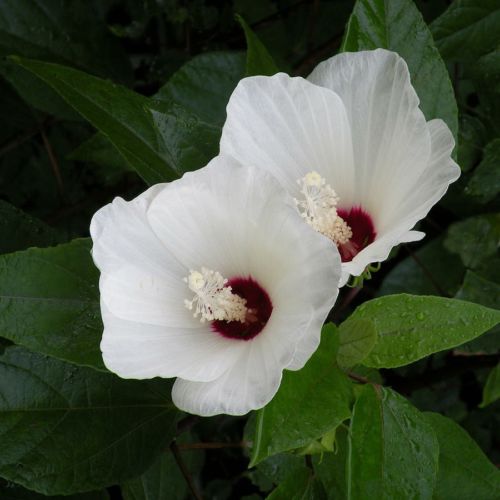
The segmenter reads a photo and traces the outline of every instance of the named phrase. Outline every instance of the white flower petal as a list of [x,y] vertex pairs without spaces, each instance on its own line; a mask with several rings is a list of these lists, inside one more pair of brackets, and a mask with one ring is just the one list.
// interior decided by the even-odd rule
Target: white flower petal
[[[262,203],[268,199],[258,194],[260,188],[257,184],[262,183],[262,179],[255,170],[241,168],[236,161],[217,157],[205,168],[194,173],[185,174],[182,179],[166,186],[152,203],[147,215],[148,222],[164,245],[181,261],[186,269],[197,269],[203,266],[217,270],[225,276],[233,276],[246,273],[246,235],[249,230],[248,222],[261,217]],[[274,183],[271,187],[272,192],[280,188]]]
[[168,279],[171,275],[171,271],[180,271],[177,263],[169,257],[168,252],[151,229],[146,219],[146,212],[152,199],[165,188],[166,184],[159,184],[150,188],[145,192],[130,202],[126,202],[121,198],[117,198],[111,203],[100,209],[92,218],[90,232],[93,242],[92,255],[97,267],[102,271],[108,272],[118,269],[124,265],[132,265]]
[[451,153],[455,145],[454,139],[447,125],[441,119],[435,119],[427,122],[431,143],[431,155],[426,168],[414,184],[405,190],[401,190],[399,194],[397,213],[393,213],[387,220],[387,227],[393,226],[399,221],[404,220],[409,230],[415,223],[425,217],[437,201],[443,197],[451,183],[457,180],[460,175],[460,169],[451,157]]
[[191,328],[198,328],[200,321],[192,317],[192,313],[184,305],[184,300],[191,298],[193,294],[183,281],[184,273],[175,275],[169,280],[133,267],[125,265],[118,270],[111,273],[101,273],[100,288],[102,299],[111,313],[118,317],[126,320],[170,327]]
[[183,411],[204,416],[210,416],[222,413],[233,415],[243,415],[254,409],[262,408],[270,401],[277,391],[282,377],[282,367],[277,359],[281,349],[276,343],[249,341],[247,349],[230,369],[219,378],[211,382],[205,383],[193,382],[178,378],[175,383],[172,392],[172,398],[175,405]]
[[227,107],[227,119],[223,129],[220,148],[222,153],[231,155],[246,165],[252,165],[269,171],[292,196],[298,194],[297,181],[310,171],[317,171],[332,185],[343,202],[350,203],[354,194],[353,154],[350,128],[343,103],[334,92],[311,84],[302,78],[293,78],[281,73],[270,77],[253,77],[242,79],[232,94]]
[[188,326],[184,328],[153,325],[148,322],[131,321],[120,318],[111,313],[103,301],[101,307],[104,326],[101,348],[106,367],[123,378],[147,379],[159,376],[164,378],[180,376],[193,380],[207,382],[219,377],[232,366],[245,346],[241,343],[235,342],[216,334],[210,330],[210,325],[198,322],[195,328]]
[[393,213],[386,221],[375,241],[356,255],[352,261],[343,264],[343,277],[341,281],[341,286],[346,283],[346,272],[352,275],[360,275],[368,264],[385,260],[393,247],[401,243],[417,241],[424,237],[424,233],[411,230],[419,220],[423,219],[434,205],[446,193],[448,186],[460,176],[460,169],[450,156],[455,143],[452,135],[445,123],[441,120],[436,119],[427,123],[431,139],[431,156],[426,168],[414,185],[406,190],[399,192],[398,210]]
[[409,72],[405,61],[395,53],[381,49],[373,51],[339,54],[319,64],[308,78],[311,82],[332,90],[340,96],[345,106],[351,128],[355,167],[355,202],[360,204],[373,217],[377,233],[394,211],[399,212],[398,203],[401,191],[412,189],[427,166],[431,151],[430,136],[424,116],[418,106],[419,100],[411,84]]

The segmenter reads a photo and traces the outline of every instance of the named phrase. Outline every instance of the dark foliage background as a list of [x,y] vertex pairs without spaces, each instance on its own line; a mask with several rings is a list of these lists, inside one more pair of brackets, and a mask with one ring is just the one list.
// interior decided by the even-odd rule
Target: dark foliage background
[[[67,105],[53,90],[7,57],[12,54],[71,66],[124,85],[146,96],[153,96],[183,64],[199,54],[215,51],[246,51],[245,35],[234,14],[240,14],[263,42],[281,70],[305,77],[317,63],[338,51],[354,3],[348,0],[237,0],[233,1],[117,0],[0,0],[0,253],[8,253],[34,246],[47,246],[87,235],[92,214],[119,194],[128,200],[145,189],[145,182],[95,134],[95,129]],[[419,0],[415,3],[429,26],[449,71],[459,108],[459,131],[456,155],[464,174],[420,226],[428,235],[421,243],[401,246],[361,290],[343,288],[335,313],[336,322],[347,317],[358,304],[377,296],[403,292],[461,298],[500,310],[500,258],[497,250],[500,237],[500,5],[496,2],[477,2],[483,13],[460,13],[451,20],[440,17],[452,2],[441,0]],[[499,328],[459,348],[434,355],[404,368],[380,371],[383,382],[409,399],[420,410],[440,412],[464,426],[493,463],[500,464],[500,401],[480,408],[487,376],[499,361]],[[179,424],[187,431],[175,447],[193,484],[208,498],[262,498],[279,479],[280,469],[305,458],[291,455],[249,471],[247,453],[241,444],[246,418],[219,417],[205,420],[189,416]],[[174,454],[166,454],[164,467],[172,472],[168,482],[176,499],[186,497],[188,490]],[[0,484],[0,496],[10,494],[10,498],[38,498],[37,494]],[[133,492],[138,485],[132,480],[125,487],[127,499],[145,498]],[[122,498],[120,485],[109,489],[110,498]]]

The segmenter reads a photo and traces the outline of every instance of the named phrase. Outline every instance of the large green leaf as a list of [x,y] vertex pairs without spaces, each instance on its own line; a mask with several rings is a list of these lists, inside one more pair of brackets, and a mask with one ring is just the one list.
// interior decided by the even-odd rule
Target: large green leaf
[[477,304],[458,300],[431,296],[417,296],[402,294],[378,298],[364,303],[345,321],[347,323],[361,319],[373,322],[377,335],[377,342],[362,364],[377,368],[391,368],[405,365],[418,360],[430,354],[457,346],[482,334],[500,322],[500,311],[487,308]]
[[432,36],[420,13],[411,0],[358,0],[349,21],[342,47],[342,51],[354,51],[384,48],[397,52],[406,60],[411,74],[412,82],[420,99],[422,109],[427,119],[440,118],[447,123],[455,137],[457,136],[457,107],[451,82],[447,70],[433,41]]
[[34,248],[25,251],[0,256],[0,335],[32,350],[72,362],[104,369],[99,346],[102,330],[99,307],[98,272],[92,262],[90,254],[90,240],[80,239],[58,246],[44,249]]
[[[197,56],[181,67],[147,104],[150,113],[145,121],[151,129],[148,139],[154,150],[176,175],[201,168],[218,153],[220,135],[226,115],[225,109],[231,93],[244,74],[244,56],[240,53],[214,52]],[[95,162],[107,167],[115,168],[120,160],[119,149],[107,141],[105,135],[97,135],[74,152],[75,158]],[[150,178],[148,172],[135,166],[136,170],[150,183],[156,182],[154,175]],[[97,150],[91,149],[97,145]]]
[[245,61],[244,54],[237,52],[212,52],[196,56],[181,67],[155,95],[155,99],[177,104],[193,114],[198,116],[200,120],[222,128],[226,115],[226,106],[230,96],[240,79],[244,77],[245,67]]
[[226,117],[226,106],[230,96],[239,81],[244,75],[244,59],[242,53],[214,52],[197,56],[180,68],[154,97],[161,104],[156,104],[152,113],[161,152],[171,166],[178,172],[193,171],[206,165],[218,153],[221,130]]
[[353,320],[351,321],[342,323],[338,329],[339,343],[339,347],[337,355],[337,361],[340,366],[344,368],[349,368],[362,362],[368,355],[373,348],[377,339],[377,333],[372,322],[364,320]]
[[8,203],[0,200],[0,234],[8,236],[0,239],[0,253],[7,253],[25,249],[31,246],[49,246],[55,244],[62,239],[56,230],[37,219],[16,208]]
[[246,72],[246,76],[262,75],[267,76],[271,76],[277,73],[279,70],[272,57],[265,46],[242,17],[238,15],[237,19],[244,31],[247,45]]
[[432,413],[425,413],[424,415],[427,421],[433,428],[437,436],[440,448],[439,463],[439,471],[433,498],[437,500],[491,500],[498,498],[500,490],[500,471],[490,462],[477,445],[461,427],[451,420],[438,414]]
[[455,0],[443,14],[432,22],[431,29],[437,46],[444,57],[456,60],[475,60],[482,55],[494,49],[500,42],[500,3],[496,0]]
[[390,389],[368,384],[363,387],[355,404],[350,429],[350,448],[347,467],[348,487],[348,498],[352,500],[379,499],[408,499],[412,498],[431,499],[436,478],[438,463],[439,446],[432,428],[421,413],[402,397]]
[[7,59],[0,59],[0,74],[5,80],[9,82],[21,99],[37,110],[57,118],[59,120],[78,121],[82,121],[81,117],[56,91],[26,69]]
[[150,112],[151,100],[124,87],[65,66],[26,59],[14,58],[17,63],[37,76],[59,93],[65,100],[109,139],[127,161],[148,183],[152,184],[176,178],[181,173],[173,171],[161,154],[158,139]]
[[251,460],[251,467],[271,455],[304,446],[333,429],[350,416],[350,406],[353,398],[351,381],[338,369],[335,361],[338,342],[335,326],[329,324],[323,331],[321,345],[303,369],[297,372],[285,371],[279,391],[272,401],[264,408],[258,411]]
[[144,471],[172,438],[178,413],[170,400],[171,382],[164,380],[142,381],[125,381],[113,375],[69,364],[26,351],[18,347],[9,347],[0,359],[0,433],[2,444],[0,459],[0,476],[44,494],[68,494],[87,491],[118,483]]
[[153,122],[156,130],[161,153],[175,170],[181,172],[196,170],[206,165],[211,159],[217,155],[221,131],[219,127],[203,121],[197,115],[193,114],[175,103],[164,103],[155,110],[151,110]]

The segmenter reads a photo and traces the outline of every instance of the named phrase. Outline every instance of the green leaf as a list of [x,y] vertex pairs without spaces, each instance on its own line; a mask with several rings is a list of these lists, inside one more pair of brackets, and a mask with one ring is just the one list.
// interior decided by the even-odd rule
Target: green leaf
[[0,480],[0,498],[3,500],[109,500],[109,496],[105,490],[98,491],[67,496],[52,496],[48,497],[23,488],[17,485]]
[[149,110],[152,103],[150,99],[120,86],[65,66],[26,59],[15,58],[14,61],[37,76],[53,88],[74,108],[108,138],[127,161],[147,183],[152,184],[176,178],[182,172],[174,172],[160,153],[156,133]]
[[37,77],[27,70],[19,66],[12,61],[7,59],[3,60],[0,59],[0,73],[16,91],[20,98],[37,110],[55,117],[62,120],[75,121],[82,121],[81,117],[55,90],[48,86]]
[[427,119],[440,118],[446,122],[456,138],[457,134],[457,107],[451,82],[447,70],[433,41],[432,36],[420,13],[411,0],[358,0],[349,21],[342,47],[342,51],[355,51],[385,48],[399,53],[408,64],[413,84],[421,101],[420,105]]
[[484,215],[476,216],[454,223],[449,226],[448,233],[444,243],[445,246],[450,252],[459,254],[465,266],[473,269],[477,267],[486,259],[496,253],[500,243],[500,214],[493,215]]
[[321,484],[314,476],[312,470],[304,466],[302,468],[295,471],[284,480],[267,498],[269,500],[323,500],[327,498],[326,494]]
[[203,121],[197,116],[191,113],[184,108],[174,103],[165,103],[156,110],[151,110],[152,118],[157,134],[158,142],[161,153],[176,171],[191,171],[204,167],[218,152],[221,128]]
[[102,331],[99,306],[98,272],[93,264],[90,253],[91,244],[89,239],[78,239],[66,244],[44,249],[34,248],[21,252],[0,256],[0,335],[32,350],[78,364],[92,366],[100,369],[104,368],[99,347]]
[[406,365],[436,352],[455,347],[482,334],[500,322],[500,312],[475,304],[459,300],[430,296],[415,296],[403,294],[383,297],[366,302],[357,308],[347,321],[352,321],[360,319],[372,322],[378,335],[376,344],[368,356],[363,362],[364,365],[377,368],[392,368]]
[[246,76],[262,75],[267,76],[271,76],[279,72],[279,70],[274,60],[264,45],[241,16],[237,15],[236,18],[240,24],[244,31],[247,45]]
[[[241,53],[214,52],[197,56],[180,68],[149,102],[150,116],[154,136],[151,140],[155,149],[167,164],[179,174],[201,168],[218,153],[220,136],[226,115],[225,109],[230,96],[238,82],[244,75],[244,59]],[[106,144],[107,140],[104,135],[96,135],[74,152],[76,159],[88,160],[113,168],[119,165],[120,158],[112,144]],[[92,147],[97,145],[97,150],[92,152]]]
[[352,500],[376,499],[407,499],[412,498],[431,499],[436,478],[438,463],[439,446],[432,428],[421,413],[402,397],[390,389],[368,384],[364,386],[355,404],[351,421],[347,472],[348,482],[348,498]]
[[57,494],[68,494],[92,490],[118,483],[144,471],[172,439],[178,414],[170,400],[171,383],[165,380],[141,381],[123,380],[114,375],[72,365],[50,358],[46,358],[18,347],[8,347],[0,360],[0,434],[2,438],[2,452],[0,456],[0,476],[46,495]]
[[272,401],[264,408],[258,411],[250,467],[271,455],[304,446],[333,429],[350,416],[350,406],[352,402],[352,385],[348,378],[340,371],[335,362],[338,340],[334,325],[328,325],[323,331],[321,345],[303,369],[297,372],[285,371],[279,391]]
[[371,321],[356,319],[348,320],[341,324],[338,330],[339,340],[339,347],[337,355],[337,363],[343,368],[349,368],[362,362],[368,355],[374,346],[377,338],[377,333]]
[[492,403],[500,398],[500,363],[494,368],[493,368],[489,374],[485,385],[483,389],[483,398],[480,407],[484,407]]
[[37,219],[25,213],[6,202],[0,200],[0,234],[9,236],[4,238],[0,239],[0,253],[7,253],[25,249],[31,246],[49,246],[55,244],[62,239],[56,230]]
[[496,195],[500,192],[500,137],[488,143],[484,151],[484,155],[481,162],[474,171],[465,191],[469,195],[477,197],[482,203],[486,203],[494,199]]
[[477,445],[461,427],[451,420],[436,413],[425,413],[424,415],[428,423],[433,427],[438,439],[440,448],[439,463],[439,471],[433,498],[437,500],[491,500],[498,497],[500,489],[500,473],[497,469],[486,457]]
[[158,92],[154,97],[155,99],[177,104],[206,123],[218,126],[221,130],[226,117],[226,106],[230,96],[240,79],[244,77],[245,65],[244,54],[236,52],[212,52],[196,56],[181,67]]
[[441,16],[434,20],[430,26],[437,46],[444,57],[455,60],[466,61],[473,61],[496,47],[500,42],[500,6],[497,0],[455,0]]
[[115,37],[111,36],[104,22],[97,22],[95,9],[89,8],[88,2],[73,1],[70,10],[64,2],[49,0],[1,0],[0,5],[0,56],[17,55],[76,66],[102,76],[107,76],[120,81],[130,82],[131,72],[128,58]]
[[[411,254],[395,266],[386,276],[379,290],[377,295],[388,295],[402,293],[408,293],[420,295],[454,295],[462,282],[464,271],[463,265],[459,257],[446,250],[443,245],[444,238],[440,237],[427,243],[427,244],[415,251],[409,249]],[[447,265],[443,266],[444,261]]]

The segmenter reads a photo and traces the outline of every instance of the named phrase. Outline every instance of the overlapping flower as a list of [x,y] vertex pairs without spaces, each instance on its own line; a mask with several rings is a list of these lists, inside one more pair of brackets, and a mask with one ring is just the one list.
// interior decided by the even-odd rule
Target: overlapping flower
[[104,331],[101,346],[105,365],[123,378],[177,377],[172,394],[174,403],[183,410],[202,415],[222,413],[242,414],[265,405],[278,390],[283,369],[299,370],[318,347],[322,324],[337,298],[340,275],[340,258],[335,247],[301,221],[292,201],[274,179],[259,169],[242,167],[233,160],[218,157],[206,167],[169,184],[156,185],[129,203],[118,199],[98,211],[92,220],[93,258],[101,272],[100,287]]
[[337,245],[342,257],[343,285],[350,275],[360,276],[369,264],[385,260],[395,245],[421,239],[425,234],[413,230],[415,225],[445,193],[449,184],[458,178],[460,170],[451,157],[454,139],[446,124],[438,118],[427,122],[421,110],[405,61],[394,52],[379,50],[339,54],[318,65],[307,80],[280,73],[272,77],[252,77],[241,80],[229,101],[221,142],[221,153],[231,155],[243,163],[257,166],[271,173],[297,201],[297,205],[305,220]]

